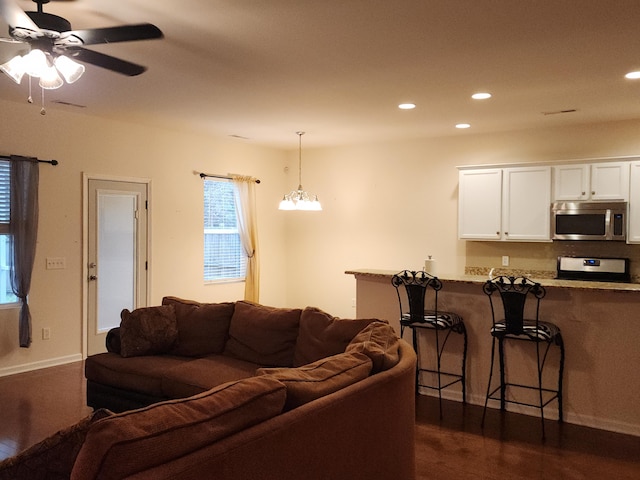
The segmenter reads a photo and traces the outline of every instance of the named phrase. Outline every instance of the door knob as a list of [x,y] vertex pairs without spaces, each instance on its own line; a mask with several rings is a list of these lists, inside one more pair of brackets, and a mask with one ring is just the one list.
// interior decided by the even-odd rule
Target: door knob
[[90,276],[89,277],[89,281],[93,281],[97,280],[97,276],[96,275],[92,275]]

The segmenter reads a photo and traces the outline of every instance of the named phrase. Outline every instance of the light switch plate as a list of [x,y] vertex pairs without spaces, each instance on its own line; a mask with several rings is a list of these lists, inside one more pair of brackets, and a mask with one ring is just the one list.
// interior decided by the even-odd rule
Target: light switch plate
[[46,260],[46,269],[50,270],[53,269],[66,269],[66,258],[64,257],[47,257]]

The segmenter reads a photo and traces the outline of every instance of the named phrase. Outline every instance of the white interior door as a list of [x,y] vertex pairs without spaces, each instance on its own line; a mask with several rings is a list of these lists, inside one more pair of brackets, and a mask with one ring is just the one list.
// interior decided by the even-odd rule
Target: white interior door
[[132,310],[146,305],[147,301],[147,183],[141,183],[88,179],[88,219],[87,311],[87,355],[106,351],[105,342],[107,332],[120,324],[120,313],[124,308]]

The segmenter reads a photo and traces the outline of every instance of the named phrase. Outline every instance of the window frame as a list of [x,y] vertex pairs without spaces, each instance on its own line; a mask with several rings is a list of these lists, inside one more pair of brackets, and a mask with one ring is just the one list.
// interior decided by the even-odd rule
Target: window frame
[[[5,272],[10,272],[12,261],[10,257],[10,251],[9,242],[11,234],[10,223],[11,173],[11,160],[0,157],[0,236],[7,237],[6,245],[0,245],[0,275],[5,275]],[[20,300],[11,292],[11,294],[15,300],[3,302],[0,294],[0,309],[6,309],[20,307]],[[10,288],[11,281],[10,276],[7,275],[6,282]]]
[[[247,257],[242,244],[238,227],[237,212],[237,206],[235,202],[235,186],[230,179],[214,177],[203,178],[203,280],[205,285],[224,283],[240,283],[246,281],[246,271]],[[213,257],[208,255],[208,250],[213,247],[207,243],[207,235],[234,235],[233,242],[236,246],[224,252],[223,257],[227,258],[227,262],[224,261],[216,267],[208,266],[208,259]],[[224,208],[232,207],[233,211],[216,212],[222,216],[222,225],[207,225],[207,216],[215,214],[215,206],[207,203],[221,200],[224,204]],[[222,199],[208,198],[208,186],[218,185],[224,196]],[[225,269],[230,269],[240,274],[226,276],[209,274],[214,268]]]

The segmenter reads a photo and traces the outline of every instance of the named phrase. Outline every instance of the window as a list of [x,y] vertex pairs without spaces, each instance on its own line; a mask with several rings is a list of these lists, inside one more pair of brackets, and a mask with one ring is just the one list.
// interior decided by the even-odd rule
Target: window
[[0,304],[12,304],[18,301],[17,297],[13,294],[10,277],[11,255],[9,243],[10,239],[10,224],[10,160],[0,160]]
[[227,180],[223,180],[204,178],[204,282],[225,281],[244,281],[246,274],[246,256],[242,246],[237,226],[236,208],[234,197],[234,184]]

